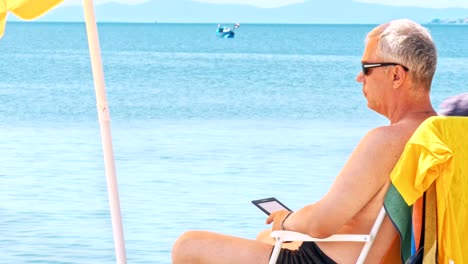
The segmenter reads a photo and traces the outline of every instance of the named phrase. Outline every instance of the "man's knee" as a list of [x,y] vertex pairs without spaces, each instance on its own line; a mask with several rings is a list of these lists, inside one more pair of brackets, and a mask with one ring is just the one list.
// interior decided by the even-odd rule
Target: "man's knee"
[[197,244],[197,240],[200,236],[200,231],[187,231],[180,236],[175,242],[172,249],[172,257],[173,263],[189,263],[189,260],[193,260],[195,257],[194,253],[196,253]]
[[271,235],[271,229],[266,229],[258,234],[256,238],[257,241],[262,241],[267,243],[274,244],[275,242],[275,241]]

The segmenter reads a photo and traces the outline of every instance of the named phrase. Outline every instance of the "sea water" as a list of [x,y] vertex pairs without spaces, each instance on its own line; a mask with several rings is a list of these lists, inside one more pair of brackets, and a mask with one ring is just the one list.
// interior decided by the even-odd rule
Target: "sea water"
[[[389,122],[367,108],[361,85],[354,80],[360,70],[365,34],[376,25],[288,25],[242,24],[234,39],[217,39],[215,33],[216,24],[147,24],[103,23],[98,26],[111,119],[112,134],[128,263],[170,263],[171,246],[179,235],[188,229],[204,229],[250,238],[269,226],[264,224],[265,215],[249,202],[254,199],[275,196],[293,210],[318,200],[327,190],[354,147],[369,129]],[[115,263],[115,256],[95,97],[85,27],[83,23],[9,23],[0,45],[0,263]],[[440,57],[433,85],[432,99],[436,108],[446,97],[468,91],[468,26],[428,25],[435,39]]]

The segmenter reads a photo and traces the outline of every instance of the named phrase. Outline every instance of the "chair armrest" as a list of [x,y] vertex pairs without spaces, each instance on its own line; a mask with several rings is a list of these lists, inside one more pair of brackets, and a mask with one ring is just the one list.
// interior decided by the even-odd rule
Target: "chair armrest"
[[367,234],[336,234],[326,238],[316,238],[305,234],[292,231],[272,231],[271,235],[276,241],[280,241],[284,242],[289,241],[319,241],[324,242],[339,241],[366,242],[371,241],[371,236]]
[[276,264],[277,259],[278,257],[283,243],[287,241],[320,241],[322,242],[339,241],[360,242],[365,243],[356,263],[363,264],[368,254],[380,227],[385,217],[386,213],[384,206],[383,205],[369,234],[336,234],[326,238],[316,238],[305,234],[292,231],[275,231],[271,232],[271,236],[275,238],[276,242],[272,253],[270,259],[269,264]]

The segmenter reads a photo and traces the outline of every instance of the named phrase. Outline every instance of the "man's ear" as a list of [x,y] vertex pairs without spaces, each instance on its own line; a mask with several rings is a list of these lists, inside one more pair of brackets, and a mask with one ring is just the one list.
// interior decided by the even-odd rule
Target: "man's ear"
[[405,78],[406,78],[406,72],[402,67],[396,66],[395,68],[394,66],[393,73],[394,73],[393,78],[394,87],[396,88],[400,87],[403,83]]

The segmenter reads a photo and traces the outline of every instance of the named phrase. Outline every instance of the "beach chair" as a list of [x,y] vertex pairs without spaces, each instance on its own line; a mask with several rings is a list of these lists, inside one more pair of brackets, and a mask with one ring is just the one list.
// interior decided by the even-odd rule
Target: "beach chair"
[[[275,231],[270,234],[276,241],[269,264],[276,263],[282,244],[286,241],[351,241],[364,243],[363,248],[356,263],[364,262],[386,214],[387,214],[399,233],[400,237],[400,253],[401,263],[446,263],[455,264],[468,262],[468,246],[463,247],[462,238],[468,235],[468,215],[468,190],[468,168],[468,135],[468,117],[431,117],[422,123],[411,137],[390,176],[392,183],[386,195],[384,204],[369,234],[358,235],[352,234],[336,234],[324,239],[320,239],[292,231]],[[443,203],[454,194],[457,198],[453,207],[441,209],[436,208],[438,202]],[[449,191],[456,183],[457,192]],[[448,214],[450,219],[449,223],[444,222]],[[454,176],[452,181],[447,181],[447,177]],[[450,228],[448,232],[443,228]],[[449,199],[450,205],[454,202]],[[451,208],[457,208],[454,212]],[[445,235],[450,232],[450,236]]]
[[431,117],[422,123],[410,139],[391,175],[392,185],[387,193],[385,205],[388,215],[400,233],[401,241],[401,257],[403,262],[414,263],[434,263],[449,264],[468,263],[468,244],[463,239],[468,236],[468,117]]
[[384,219],[385,215],[385,210],[383,206],[369,234],[336,234],[331,236],[327,238],[322,239],[309,236],[305,234],[300,233],[291,231],[273,231],[270,235],[276,239],[274,248],[270,258],[269,264],[275,264],[279,255],[281,248],[283,243],[287,241],[316,241],[327,242],[346,241],[359,242],[364,243],[364,245],[358,260],[357,263],[363,263],[374,241],[374,239]]

